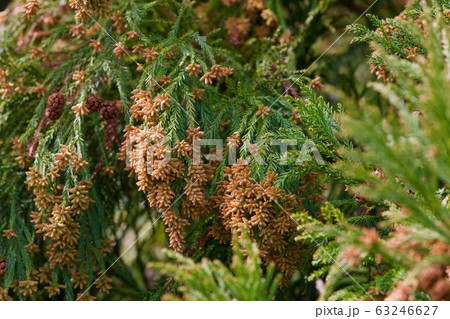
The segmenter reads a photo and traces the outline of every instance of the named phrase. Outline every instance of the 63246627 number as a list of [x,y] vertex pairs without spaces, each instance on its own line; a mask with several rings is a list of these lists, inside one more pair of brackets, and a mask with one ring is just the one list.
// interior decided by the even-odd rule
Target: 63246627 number
[[400,307],[394,306],[376,306],[376,315],[387,315],[393,316],[400,315],[405,315],[434,316],[438,310],[438,306],[404,306]]

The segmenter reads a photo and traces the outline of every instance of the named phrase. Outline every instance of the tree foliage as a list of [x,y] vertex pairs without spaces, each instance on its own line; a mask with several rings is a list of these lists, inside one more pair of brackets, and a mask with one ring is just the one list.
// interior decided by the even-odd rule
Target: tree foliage
[[[37,300],[73,300],[118,299],[157,300],[168,298],[193,300],[352,299],[448,299],[448,248],[450,228],[448,200],[449,164],[449,9],[447,1],[411,1],[398,17],[383,19],[372,13],[363,24],[352,23],[371,5],[370,1],[172,0],[140,1],[57,1],[31,0],[12,2],[0,19],[0,299]],[[338,30],[353,32],[354,46],[338,45]],[[377,13],[396,12],[395,7],[373,6]],[[369,71],[378,79],[367,87],[359,85],[370,77]],[[362,62],[368,49],[372,53],[368,68]]]

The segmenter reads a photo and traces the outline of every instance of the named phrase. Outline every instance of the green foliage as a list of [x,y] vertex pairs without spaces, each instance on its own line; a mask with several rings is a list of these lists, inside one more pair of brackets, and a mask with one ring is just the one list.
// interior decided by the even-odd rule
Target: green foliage
[[[448,88],[449,50],[447,45],[449,38],[447,33],[449,20],[440,14],[434,16],[426,10],[425,20],[427,36],[416,26],[408,25],[411,33],[428,51],[426,56],[419,55],[415,60],[409,61],[390,55],[380,46],[377,50],[395,79],[395,83],[373,83],[374,88],[387,99],[395,109],[386,119],[376,107],[367,106],[359,118],[344,118],[347,133],[367,148],[363,152],[356,150],[345,150],[345,156],[350,160],[342,165],[355,180],[364,181],[366,185],[357,189],[370,198],[398,203],[409,211],[409,218],[429,229],[435,231],[437,236],[448,242],[450,238],[449,210],[442,203],[442,199],[437,196],[437,191],[450,182],[448,166],[450,159],[447,149],[450,145],[447,137],[450,133],[447,123],[449,119],[448,100]],[[384,177],[378,178],[369,168],[379,167]]]
[[[256,244],[251,242],[247,236],[244,236],[240,239],[234,238],[233,254],[232,261],[229,267],[216,260],[212,261],[205,258],[199,263],[195,263],[192,259],[184,257],[180,254],[169,251],[166,252],[176,263],[150,263],[149,267],[160,270],[164,274],[169,275],[173,275],[176,282],[179,285],[177,290],[183,300],[214,301],[236,300],[243,301],[256,301],[273,300],[276,291],[281,277],[274,272],[274,265],[270,265],[264,272],[261,268],[261,261]],[[167,298],[174,299],[179,299],[177,295],[172,295]]]
[[[344,251],[345,247],[357,247],[362,254],[360,268],[333,265],[328,274],[322,298],[330,300],[336,299],[362,298],[365,294],[355,293],[359,288],[370,289],[371,297],[383,296],[402,280],[413,283],[424,268],[432,264],[448,265],[450,261],[447,255],[436,254],[433,247],[439,243],[444,246],[450,244],[450,215],[448,196],[449,133],[447,124],[449,120],[448,97],[450,85],[448,73],[450,69],[449,58],[449,19],[442,10],[449,7],[447,3],[437,1],[409,8],[404,14],[415,19],[383,20],[372,18],[379,27],[388,26],[393,30],[391,34],[382,36],[358,26],[354,28],[358,40],[372,41],[376,56],[390,74],[392,81],[372,84],[373,88],[389,101],[392,108],[384,115],[377,106],[365,105],[363,111],[352,109],[349,116],[342,116],[345,135],[355,141],[355,149],[342,149],[343,161],[338,165],[353,181],[353,188],[359,195],[371,200],[390,203],[391,207],[376,224],[381,239],[374,243],[362,242],[368,233],[362,233],[356,229],[339,234],[340,251]],[[403,55],[395,48],[403,48],[408,45],[417,45],[417,54],[410,59]],[[415,298],[430,298],[420,290],[427,288],[420,282],[412,285],[411,294],[416,289]],[[347,272],[358,281],[358,285],[349,281]],[[407,236],[395,231],[396,227],[406,230]],[[338,256],[338,262],[345,261],[345,256]],[[353,216],[349,221],[358,224]],[[367,225],[366,216],[363,222]],[[416,22],[420,15],[420,23]],[[430,247],[426,242],[434,244]]]
[[[8,14],[0,16],[0,258],[6,258],[6,272],[0,279],[0,298],[12,297],[21,300],[73,300],[83,296],[104,299],[160,300],[170,292],[170,298],[190,300],[260,300],[317,298],[314,281],[325,280],[325,288],[319,291],[321,299],[343,300],[365,298],[370,289],[380,292],[379,299],[393,289],[397,282],[420,272],[406,252],[393,256],[383,243],[392,237],[392,226],[400,224],[419,230],[416,239],[448,242],[450,226],[448,203],[449,167],[449,65],[448,2],[429,1],[429,10],[414,0],[401,18],[383,20],[371,14],[368,22],[379,31],[360,24],[351,27],[357,42],[370,42],[374,52],[370,64],[391,83],[374,83],[370,89],[363,85],[370,72],[359,65],[366,51],[363,43],[355,50],[343,43],[328,52],[328,46],[373,2],[368,0],[268,1],[185,0],[125,1],[91,0],[111,6],[109,13],[93,10],[91,19],[81,22],[80,11],[55,1],[46,1],[26,20],[19,11],[24,1],[14,1]],[[218,193],[227,181],[229,146],[225,150],[223,160],[206,173],[208,180],[196,196],[206,199],[200,218],[183,217],[191,177],[192,159],[179,155],[185,166],[163,191],[154,185],[147,194],[142,193],[139,177],[131,177],[119,155],[120,144],[131,127],[143,130],[157,126],[166,133],[168,147],[186,140],[188,130],[199,128],[207,139],[239,139],[238,160],[249,160],[250,179],[261,184],[269,175],[274,178],[273,192],[283,192],[297,214],[298,231],[266,239],[262,228],[249,236],[261,241],[281,240],[280,267],[267,262],[264,248],[251,242],[244,232],[240,240],[231,241],[233,234],[226,228],[223,238],[213,237],[214,230],[224,230]],[[76,258],[70,266],[49,264],[48,253],[52,237],[36,227],[58,217],[51,208],[40,209],[42,194],[26,187],[33,170],[42,176],[40,192],[66,207],[72,206],[71,189],[82,181],[89,182],[87,207],[74,216],[77,231]],[[132,108],[137,88],[155,96],[167,94],[171,100],[154,121],[140,121]],[[123,105],[114,127],[99,113],[76,114],[92,94]],[[64,145],[76,156],[88,162],[80,173],[69,165],[58,177],[48,178]],[[60,118],[48,122],[48,98],[56,91],[66,98]],[[350,267],[341,253],[350,245],[360,249],[364,255],[358,267]],[[218,76],[208,83],[199,79],[218,65],[234,69],[225,76]],[[369,248],[360,240],[368,228],[376,228],[381,241]],[[277,217],[284,216],[284,208],[269,195],[256,199],[254,206],[276,205]],[[163,199],[172,191],[174,197],[169,209],[149,205],[151,194]],[[173,242],[173,233],[186,240],[181,253],[160,252]],[[283,266],[285,250],[294,246],[300,259]],[[184,227],[167,226],[167,210],[177,219],[187,221]],[[280,278],[276,271],[293,266],[298,271],[290,278]],[[372,7],[378,12],[393,11],[394,2]],[[199,64],[200,75],[190,75],[186,67],[192,63]],[[446,257],[426,256],[424,263],[447,262]],[[256,146],[263,165],[253,158],[249,148]],[[288,142],[288,150],[270,144],[270,140]],[[137,45],[157,53],[152,57],[144,56]],[[344,183],[357,193],[354,200],[344,189]],[[85,275],[84,285],[76,284],[76,275]],[[24,284],[36,289],[30,294],[25,294]],[[428,299],[426,292],[417,291],[417,298]],[[383,174],[383,179],[371,174],[376,168]],[[255,214],[255,207],[247,207],[246,215]],[[202,99],[193,93],[203,89]],[[373,101],[376,106],[368,106],[365,99]],[[43,214],[36,223],[36,211]],[[245,206],[245,196],[237,205]],[[56,286],[55,295],[47,293]]]
[[[94,202],[75,221],[80,224],[77,252],[77,270],[88,276],[87,287],[94,283],[99,273],[120,258],[108,272],[122,286],[113,293],[113,297],[124,295],[139,298],[159,289],[144,277],[145,261],[161,258],[157,250],[166,245],[161,227],[145,233],[149,224],[156,223],[161,212],[147,207],[145,198],[127,175],[116,155],[119,147],[107,148],[104,142],[112,137],[98,113],[79,117],[71,110],[79,105],[85,105],[89,94],[98,94],[102,99],[122,101],[123,113],[116,131],[122,131],[126,125],[135,125],[136,121],[130,117],[131,93],[135,88],[170,95],[172,100],[169,108],[160,114],[159,123],[166,133],[170,146],[185,138],[187,128],[199,127],[205,131],[205,138],[225,139],[233,134],[244,142],[252,143],[269,138],[292,138],[300,143],[293,152],[300,151],[306,137],[318,144],[319,151],[326,153],[324,173],[336,159],[335,151],[338,145],[335,135],[337,127],[331,107],[308,88],[309,78],[302,79],[301,95],[310,97],[308,104],[284,96],[285,82],[293,81],[298,75],[295,65],[304,63],[314,55],[311,48],[301,53],[295,51],[298,44],[310,48],[315,41],[310,33],[326,32],[331,21],[338,17],[335,13],[327,11],[333,1],[286,4],[269,1],[266,6],[277,15],[279,24],[271,26],[268,36],[259,36],[256,27],[266,23],[258,17],[242,45],[236,46],[228,42],[225,21],[241,9],[236,6],[229,8],[215,19],[205,19],[197,5],[188,1],[165,0],[148,3],[144,1],[111,2],[111,12],[121,10],[126,30],[136,32],[140,40],[128,39],[128,34],[119,31],[114,21],[99,12],[91,12],[96,21],[89,19],[83,23],[84,32],[73,35],[73,30],[80,22],[68,7],[45,1],[34,16],[22,23],[22,18],[15,12],[2,18],[0,59],[2,67],[2,93],[6,96],[0,101],[1,202],[0,231],[13,230],[17,237],[0,237],[0,256],[6,257],[8,267],[2,286],[17,298],[23,298],[22,293],[12,293],[18,282],[34,281],[40,277],[40,267],[47,267],[44,248],[48,242],[35,232],[29,213],[36,210],[35,199],[24,183],[28,166],[36,167],[43,176],[53,168],[55,156],[64,144],[89,163],[79,177],[70,170],[57,181],[62,185],[62,204],[69,205],[69,190],[80,180],[93,180],[88,194]],[[229,262],[230,246],[214,240],[201,247],[198,243],[218,221],[214,211],[204,219],[192,222],[186,229],[186,240],[194,249],[188,253],[196,260],[206,257]],[[269,164],[264,166],[251,165],[254,177],[261,181],[270,170],[280,173],[280,186],[295,193],[299,186],[298,175],[320,170],[316,164],[298,170],[294,165],[283,167],[278,164],[282,153],[265,149],[263,157]],[[192,62],[198,63],[204,75],[217,63],[234,68],[234,75],[207,86],[184,70]],[[50,267],[54,282],[66,286],[65,294],[53,298],[72,299],[85,291],[73,288],[68,278],[74,271],[63,267]],[[43,123],[48,97],[57,90],[67,99],[62,114],[56,121]],[[294,34],[296,15],[283,16],[288,5],[307,20],[301,31],[281,42],[280,35]],[[159,55],[148,61],[131,49],[138,43],[147,48],[153,48]],[[215,174],[214,181],[206,191],[208,197],[214,194],[217,183],[223,181],[224,161]],[[121,258],[129,238],[141,236],[129,252],[133,261]],[[288,119],[295,108],[301,109],[304,120],[300,125]],[[262,103],[271,109],[267,118],[256,115]],[[118,41],[129,51],[122,58],[115,55]],[[39,281],[38,294],[30,298],[43,299],[45,283]],[[36,243],[40,251],[33,257],[25,246]],[[164,76],[170,76],[170,83],[163,89],[156,84]],[[205,90],[203,99],[193,99],[193,88]],[[183,191],[183,181],[177,181],[174,186],[179,197]],[[103,245],[113,239],[113,248],[105,255]],[[98,41],[104,48],[93,54],[93,41]],[[239,158],[248,158],[245,143],[239,151]],[[205,13],[218,6],[219,1],[211,1]],[[89,293],[104,298],[94,285]],[[80,71],[84,71],[84,81],[74,81]],[[3,90],[3,85],[17,87],[13,92]],[[121,284],[138,288],[133,294]],[[12,140],[17,137],[19,142],[12,149]],[[113,173],[109,175],[103,170],[113,168]],[[173,207],[179,214],[180,202]],[[15,159],[22,154],[23,164]],[[47,25],[47,17],[55,19]]]

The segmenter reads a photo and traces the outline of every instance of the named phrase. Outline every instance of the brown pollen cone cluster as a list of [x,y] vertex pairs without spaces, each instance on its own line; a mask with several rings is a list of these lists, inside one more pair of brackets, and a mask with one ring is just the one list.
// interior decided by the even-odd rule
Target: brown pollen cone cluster
[[69,0],[69,4],[72,9],[75,10],[76,18],[84,22],[87,22],[91,16],[105,16],[110,10],[110,0]]
[[[34,201],[37,211],[31,212],[30,216],[36,230],[37,235],[35,241],[26,246],[30,253],[43,253],[47,260],[44,265],[32,273],[33,280],[17,282],[19,291],[25,296],[31,298],[39,285],[43,285],[44,290],[50,298],[61,293],[61,289],[66,289],[65,285],[55,283],[52,277],[52,268],[59,267],[69,269],[74,283],[74,288],[82,289],[86,287],[88,278],[79,267],[80,263],[78,259],[79,231],[79,218],[89,207],[92,201],[89,196],[89,191],[92,186],[91,180],[80,180],[72,187],[64,191],[65,185],[58,183],[64,178],[64,174],[70,169],[77,174],[84,170],[87,164],[83,159],[72,151],[66,145],[61,145],[59,152],[54,155],[53,165],[45,174],[35,167],[31,167],[27,173],[26,183],[35,196]],[[98,252],[103,256],[108,251]]]
[[[127,169],[136,177],[138,189],[146,194],[150,207],[156,209],[161,213],[169,238],[170,247],[179,252],[184,252],[184,230],[192,221],[212,214],[216,216],[216,223],[210,227],[209,234],[222,243],[230,243],[233,234],[240,234],[244,230],[257,242],[263,258],[267,265],[273,262],[279,270],[284,272],[286,283],[295,271],[302,254],[301,246],[293,240],[297,232],[297,224],[290,216],[303,208],[303,201],[308,200],[314,204],[322,199],[316,194],[317,182],[315,173],[305,174],[301,180],[300,196],[289,194],[276,186],[277,174],[269,173],[265,179],[258,183],[253,180],[248,166],[242,161],[225,169],[225,180],[218,183],[214,196],[205,197],[206,190],[212,187],[212,182],[218,170],[214,162],[206,163],[202,160],[198,164],[192,159],[196,158],[195,140],[202,139],[204,134],[200,128],[189,128],[185,139],[177,141],[175,146],[171,149],[166,138],[166,133],[159,123],[159,117],[166,107],[161,104],[162,93],[154,97],[151,92],[138,89],[133,91],[133,104],[130,109],[131,116],[138,124],[125,126],[125,139],[122,144],[119,157],[127,163]],[[231,136],[228,143],[239,145],[239,137]],[[175,181],[182,181],[183,187],[174,188]],[[311,189],[313,194],[307,195]]]
[[[279,18],[273,11],[266,7],[266,4],[264,0],[248,0],[244,1],[236,0],[222,0],[223,4],[228,7],[236,5],[242,6],[242,15],[239,17],[228,17],[225,22],[225,28],[227,31],[229,42],[234,45],[242,45],[249,37],[253,28],[253,34],[257,37],[264,37],[269,36],[274,33],[274,32],[279,25]],[[287,38],[287,32],[284,36],[284,42]]]
[[[127,168],[136,176],[139,189],[146,193],[150,207],[155,208],[161,212],[169,237],[170,246],[177,251],[184,251],[184,239],[183,235],[184,229],[189,223],[189,219],[197,219],[207,214],[213,205],[205,198],[205,189],[214,176],[215,168],[211,163],[192,163],[194,152],[194,140],[203,138],[203,133],[199,128],[187,130],[187,136],[183,141],[178,141],[174,148],[170,149],[165,139],[166,133],[159,124],[159,115],[165,108],[170,107],[171,100],[167,94],[158,93],[154,98],[150,91],[134,90],[132,98],[135,102],[130,109],[131,117],[138,121],[143,121],[143,125],[133,126],[126,126],[125,131],[125,139],[121,147],[120,158],[127,161]],[[184,187],[176,191],[172,186],[176,179],[184,181]],[[174,207],[178,200],[181,204]]]
[[33,190],[35,204],[39,211],[31,213],[31,217],[36,229],[36,233],[43,235],[43,239],[48,241],[48,245],[46,251],[51,266],[65,266],[74,267],[76,264],[79,229],[79,225],[75,220],[75,216],[81,214],[83,210],[87,209],[91,201],[87,194],[90,187],[90,181],[81,181],[69,190],[69,203],[64,203],[62,199],[62,191],[64,187],[62,184],[53,183],[61,176],[59,175],[70,166],[77,172],[83,169],[86,164],[81,158],[69,151],[66,146],[61,145],[60,153],[55,154],[54,167],[44,176],[36,167],[31,167],[27,174],[28,178],[26,182],[29,188]]
[[[296,265],[301,257],[300,245],[294,241],[293,237],[296,233],[297,225],[291,216],[299,205],[295,195],[287,193],[283,190],[276,187],[276,174],[269,172],[262,182],[255,182],[252,178],[248,165],[240,161],[231,167],[227,167],[225,171],[225,181],[220,182],[215,199],[216,206],[219,211],[218,218],[221,222],[224,229],[231,234],[239,234],[244,230],[257,241],[262,257],[267,265],[273,262],[279,270],[285,274],[285,279],[289,279],[296,270]],[[223,240],[224,231],[220,229],[212,232],[218,240]]]
[[[205,197],[205,187],[212,179],[214,168],[209,164],[193,165],[184,159],[192,157],[194,139],[203,135],[199,128],[188,130],[188,135],[186,139],[180,142],[171,151],[165,141],[165,132],[160,125],[156,125],[152,120],[156,119],[158,112],[153,104],[146,104],[140,99],[132,108],[132,117],[141,119],[145,118],[148,122],[141,127],[133,126],[127,126],[125,130],[125,140],[122,145],[121,152],[121,157],[127,160],[127,168],[137,177],[137,187],[147,195],[148,202],[151,208],[155,208],[161,212],[163,220],[166,226],[166,231],[169,235],[170,246],[175,250],[181,252],[184,248],[184,239],[183,235],[184,229],[189,223],[189,218],[197,219],[207,213],[209,204]],[[184,180],[185,185],[178,195],[172,186],[176,179]],[[148,94],[143,92],[136,92],[147,102],[151,101]],[[174,206],[177,201],[182,202],[176,210]],[[187,167],[187,175],[183,174]],[[139,114],[136,109],[140,109]]]

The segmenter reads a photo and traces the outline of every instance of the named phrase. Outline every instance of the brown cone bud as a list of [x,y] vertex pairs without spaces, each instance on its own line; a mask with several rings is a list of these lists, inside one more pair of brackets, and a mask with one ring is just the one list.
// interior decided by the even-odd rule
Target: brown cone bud
[[102,102],[101,98],[97,95],[90,94],[87,98],[86,105],[86,107],[90,113],[92,113],[100,110],[102,106]]
[[103,102],[102,106],[99,112],[100,112],[100,116],[105,120],[110,120],[118,118],[120,116],[119,109],[118,109],[115,101],[110,101],[112,102],[107,101],[105,102]]
[[45,109],[45,117],[46,117],[51,120],[57,120],[62,114],[63,108],[65,103],[65,99],[63,95],[62,94],[58,92],[53,92],[48,98],[46,111]]

